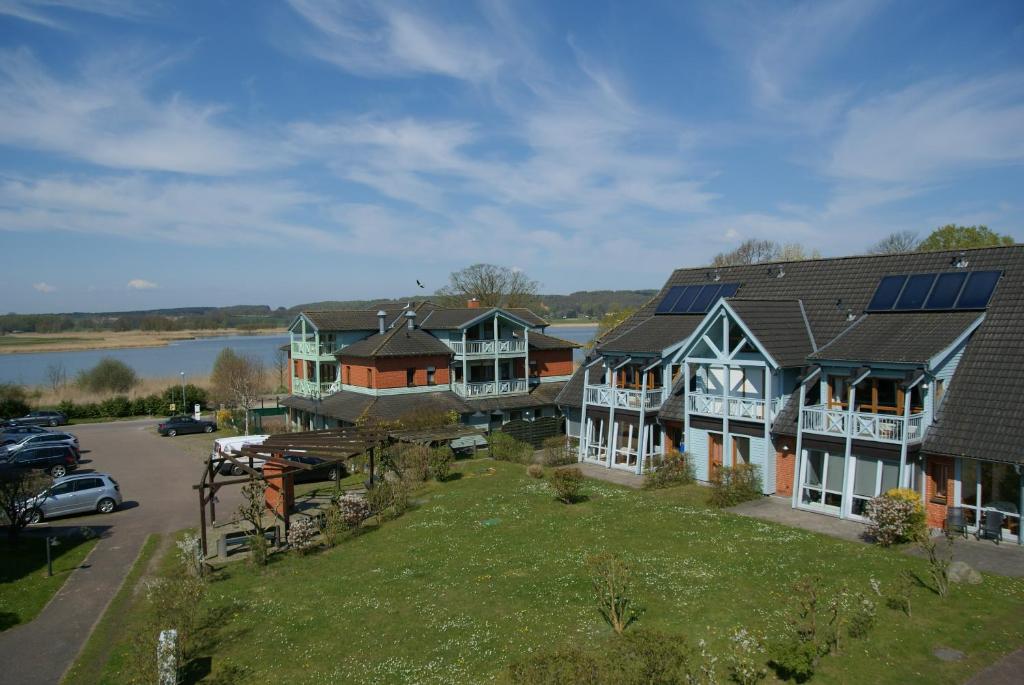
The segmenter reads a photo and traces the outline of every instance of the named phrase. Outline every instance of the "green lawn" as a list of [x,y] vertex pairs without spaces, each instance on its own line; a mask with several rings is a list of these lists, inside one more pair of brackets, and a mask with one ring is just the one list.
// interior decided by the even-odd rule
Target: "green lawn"
[[[588,480],[585,501],[568,507],[553,500],[544,481],[531,480],[520,466],[483,460],[459,463],[460,479],[425,487],[416,509],[334,549],[308,557],[286,556],[259,572],[246,564],[230,564],[210,587],[205,604],[217,632],[208,652],[212,675],[241,668],[250,682],[355,683],[469,683],[490,681],[501,675],[508,662],[530,652],[570,642],[598,647],[611,634],[591,604],[591,590],[581,565],[588,554],[608,550],[629,560],[635,572],[635,598],[646,610],[639,625],[710,642],[712,649],[723,650],[730,629],[742,625],[770,637],[778,635],[791,601],[792,583],[805,574],[820,574],[827,584],[847,583],[853,590],[870,593],[870,577],[887,586],[904,567],[925,575],[925,562],[896,552],[838,540],[708,509],[700,486],[650,493]],[[987,576],[982,586],[956,587],[944,602],[924,587],[914,590],[913,619],[886,608],[878,597],[878,624],[867,639],[849,643],[842,655],[826,657],[814,679],[815,683],[956,683],[1024,642],[1024,580]],[[965,651],[963,662],[941,662],[930,653],[940,645]],[[102,682],[118,683],[116,653]]]
[[17,542],[11,543],[4,533],[0,543],[0,631],[31,621],[62,586],[73,570],[79,566],[97,542],[96,538],[85,540],[78,538],[62,538],[60,544],[51,548],[54,576],[47,577],[46,550],[44,538],[22,536]]
[[81,337],[30,337],[8,336],[0,336],[0,346],[10,346],[39,345],[52,344],[57,342],[62,343],[70,343],[91,342],[99,338]]

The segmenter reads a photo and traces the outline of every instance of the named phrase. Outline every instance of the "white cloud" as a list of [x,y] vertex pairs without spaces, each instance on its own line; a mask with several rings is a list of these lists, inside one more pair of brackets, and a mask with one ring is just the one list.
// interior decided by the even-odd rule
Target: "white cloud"
[[87,13],[123,18],[141,18],[148,15],[148,10],[143,3],[126,0],[0,0],[0,15],[8,15],[30,22],[56,29],[68,29],[68,25],[58,19],[54,10],[70,10]]
[[56,291],[58,289],[56,287],[45,282],[33,283],[32,287],[37,291],[41,293],[51,293]]
[[0,143],[54,152],[102,166],[123,169],[164,171],[219,175],[264,168],[283,162],[280,148],[217,123],[224,111],[222,107],[191,104],[179,95],[163,100],[152,99],[145,93],[148,81],[161,65],[124,66],[134,60],[121,54],[119,64],[111,60],[94,61],[78,75],[63,81],[51,75],[27,50],[0,52]]
[[159,286],[155,283],[144,279],[132,279],[127,284],[128,289],[140,290],[155,289]]

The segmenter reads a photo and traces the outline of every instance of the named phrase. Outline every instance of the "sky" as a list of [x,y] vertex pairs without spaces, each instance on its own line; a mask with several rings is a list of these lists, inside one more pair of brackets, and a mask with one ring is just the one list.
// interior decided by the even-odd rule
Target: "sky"
[[800,243],[827,256],[857,253],[894,230],[926,234],[943,223],[980,224],[1024,241],[1024,3],[859,0],[832,2],[529,2],[374,2],[258,1],[0,0],[0,312],[94,311],[229,304],[291,305],[318,300],[406,296],[439,288],[451,271],[482,261],[524,270],[547,294],[589,289],[658,288],[674,268],[698,265],[752,237]]

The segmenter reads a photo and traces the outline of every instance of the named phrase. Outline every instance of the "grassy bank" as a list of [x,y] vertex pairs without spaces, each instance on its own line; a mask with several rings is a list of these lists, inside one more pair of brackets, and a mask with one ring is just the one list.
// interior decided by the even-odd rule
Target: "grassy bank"
[[16,542],[9,541],[4,533],[4,538],[0,540],[0,631],[31,621],[60,589],[71,573],[82,564],[83,560],[98,542],[96,538],[86,540],[80,537],[61,538],[59,545],[51,547],[51,556],[53,564],[53,577],[47,577],[46,550],[45,538],[24,535]]
[[[137,384],[125,393],[93,392],[83,388],[72,382],[56,389],[48,386],[37,386],[27,389],[33,406],[54,407],[66,400],[80,404],[84,403],[101,402],[116,395],[126,396],[130,399],[163,393],[168,387],[180,387],[180,376],[157,377],[141,378]],[[192,375],[187,377],[187,383],[209,390],[209,376]]]
[[165,331],[136,331],[116,332],[108,331],[41,334],[36,333],[8,334],[0,336],[0,354],[5,354],[103,349],[115,349],[165,346],[171,342],[197,338],[216,337],[240,335],[271,335],[285,333],[284,329],[269,328],[265,329],[224,329]]
[[[589,480],[584,487],[585,500],[569,507],[554,500],[545,481],[530,479],[521,466],[478,460],[457,464],[458,477],[444,484],[430,483],[415,495],[416,507],[402,518],[376,526],[336,548],[307,557],[283,556],[262,570],[243,564],[228,565],[210,586],[202,605],[209,634],[201,659],[213,674],[242,673],[246,682],[446,683],[491,681],[501,676],[510,661],[563,644],[599,645],[611,635],[592,603],[592,590],[582,562],[590,554],[607,551],[621,555],[634,570],[634,602],[647,609],[638,623],[691,641],[706,640],[714,654],[726,654],[730,632],[739,625],[770,639],[783,633],[793,602],[793,583],[805,575],[819,575],[824,593],[843,585],[875,599],[879,621],[866,637],[823,660],[813,682],[958,683],[1024,641],[1024,580],[987,576],[979,586],[956,586],[944,601],[924,585],[913,588],[913,617],[890,609],[871,590],[871,579],[888,589],[904,569],[927,579],[925,561],[894,552],[712,510],[704,504],[707,490],[696,486],[655,492],[635,491]],[[119,683],[119,666],[132,647],[124,640],[116,648],[99,682]],[[964,651],[964,660],[943,663],[931,653],[939,645]],[[131,626],[146,606],[137,605],[123,615]]]

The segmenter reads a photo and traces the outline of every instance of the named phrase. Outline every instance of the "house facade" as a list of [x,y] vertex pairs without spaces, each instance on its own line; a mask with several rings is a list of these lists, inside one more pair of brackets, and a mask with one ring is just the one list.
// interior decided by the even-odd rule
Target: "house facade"
[[308,311],[300,313],[290,326],[291,395],[281,402],[289,408],[289,422],[294,429],[308,430],[349,425],[368,419],[393,421],[424,413],[455,412],[463,423],[497,428],[510,421],[555,416],[558,410],[554,400],[574,371],[573,351],[579,345],[544,334],[547,322],[526,308],[482,308],[473,300],[463,308],[443,308],[427,302],[367,311]]
[[1024,507],[1024,452],[1013,434],[1024,413],[1011,397],[1024,378],[1024,245],[951,252],[938,252],[677,270],[649,305],[604,337],[559,396],[570,434],[579,440],[579,460],[640,473],[673,448],[690,454],[698,480],[709,481],[716,467],[755,464],[761,474],[764,494],[788,498],[794,508],[863,521],[868,500],[896,486],[919,491],[931,527],[941,527],[950,507],[961,507],[971,528],[990,516],[1002,516],[1004,538],[1021,542],[1020,513]]

